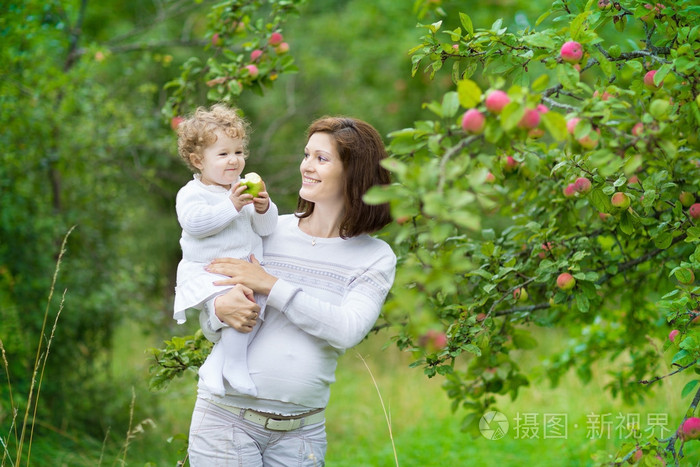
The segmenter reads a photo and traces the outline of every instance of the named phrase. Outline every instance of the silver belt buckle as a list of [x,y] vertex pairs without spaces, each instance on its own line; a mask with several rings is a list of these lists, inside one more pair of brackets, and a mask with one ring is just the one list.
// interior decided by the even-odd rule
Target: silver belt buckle
[[279,420],[271,418],[268,418],[266,422],[264,427],[270,430],[275,431],[289,431],[294,430],[300,427],[302,419],[295,419]]

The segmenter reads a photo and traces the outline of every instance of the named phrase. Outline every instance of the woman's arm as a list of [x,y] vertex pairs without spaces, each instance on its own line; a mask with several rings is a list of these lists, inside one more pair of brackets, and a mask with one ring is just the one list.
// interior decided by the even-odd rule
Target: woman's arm
[[259,293],[268,295],[267,305],[276,308],[286,315],[289,320],[309,334],[325,340],[332,346],[342,349],[350,348],[360,342],[371,329],[379,315],[381,308],[394,279],[396,259],[392,252],[388,251],[381,255],[356,278],[346,292],[341,303],[337,305],[318,299],[308,292],[304,292],[300,286],[281,280],[269,274],[255,261],[249,263],[243,260],[229,259],[217,259],[207,268],[212,272],[231,276],[231,278],[216,282],[219,286],[233,283],[243,284]]
[[256,323],[260,310],[260,306],[255,302],[253,291],[243,285],[237,284],[224,294],[219,296],[214,299],[213,304],[214,309],[210,311],[209,321],[212,322],[209,327],[217,327],[221,324],[229,326],[240,332],[247,333],[252,331]]
[[271,275],[265,271],[255,256],[251,254],[250,261],[232,258],[218,258],[213,260],[206,268],[207,271],[217,274],[229,276],[229,279],[224,279],[214,282],[215,285],[231,285],[242,284],[258,293],[269,295],[272,288],[277,281],[276,277]]
[[300,286],[279,279],[273,287],[268,297],[267,304],[281,311],[290,321],[310,335],[326,340],[330,345],[339,349],[348,349],[358,344],[370,331],[377,319],[394,278],[396,259],[392,253],[379,259],[365,270],[363,274],[356,278],[347,290],[340,304],[336,305],[319,299],[308,292],[304,292]]

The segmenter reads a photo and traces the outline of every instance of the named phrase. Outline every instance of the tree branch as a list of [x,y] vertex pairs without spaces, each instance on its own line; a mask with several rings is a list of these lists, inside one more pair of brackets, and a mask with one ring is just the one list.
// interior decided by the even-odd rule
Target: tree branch
[[687,365],[683,366],[679,366],[679,368],[672,372],[668,374],[661,376],[657,376],[649,380],[641,380],[637,383],[648,385],[663,379],[681,372],[689,368],[697,363],[699,359],[697,359]]

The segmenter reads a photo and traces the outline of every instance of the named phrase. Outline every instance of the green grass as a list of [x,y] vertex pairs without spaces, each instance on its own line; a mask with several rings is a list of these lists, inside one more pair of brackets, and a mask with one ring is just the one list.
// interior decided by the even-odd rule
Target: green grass
[[[551,388],[546,381],[533,381],[514,402],[508,397],[500,397],[496,408],[507,416],[510,428],[505,438],[492,441],[481,436],[475,438],[459,429],[464,412],[452,413],[449,400],[442,389],[440,378],[427,379],[419,369],[409,369],[410,357],[392,348],[380,350],[387,336],[374,336],[341,358],[328,411],[328,432],[329,444],[327,459],[329,466],[396,466],[384,413],[371,378],[358,354],[363,356],[376,379],[392,423],[392,430],[400,466],[483,465],[516,466],[528,463],[537,466],[591,466],[610,461],[618,448],[628,440],[629,432],[621,422],[638,417],[642,435],[639,442],[650,441],[648,429],[660,434],[660,425],[654,426],[654,418],[667,421],[666,429],[675,429],[690,404],[691,395],[680,401],[680,391],[688,378],[671,378],[640,406],[631,407],[612,397],[603,388],[600,376],[584,386],[573,373],[566,376],[557,388]],[[563,439],[553,437],[551,430],[545,439],[543,416],[555,413],[561,421],[566,416],[567,433]],[[528,425],[539,430],[537,438],[526,439],[524,428],[519,431],[521,440],[516,438],[515,419],[519,415],[522,428],[527,418],[536,421]],[[686,457],[682,465],[700,465],[700,445],[690,444],[685,447]],[[610,434],[599,435],[590,431],[603,414],[610,414],[611,427]],[[536,351],[522,355],[520,363],[523,368],[536,368],[544,355]],[[540,334],[549,336],[550,348],[564,341],[552,330],[540,330]],[[604,375],[605,368],[603,364],[595,374]]]
[[[593,466],[609,460],[624,441],[616,432],[616,415],[632,416],[639,413],[642,431],[646,425],[648,414],[667,414],[669,427],[676,427],[690,403],[691,395],[680,401],[680,390],[688,378],[671,378],[639,407],[625,406],[621,401],[612,399],[595,377],[590,384],[583,386],[576,376],[568,374],[557,388],[550,388],[545,381],[532,381],[515,402],[506,397],[499,398],[497,408],[506,415],[510,425],[509,432],[501,440],[489,440],[481,436],[475,438],[459,430],[464,412],[452,413],[449,400],[442,389],[440,378],[427,379],[420,369],[409,369],[410,355],[400,352],[393,346],[383,350],[389,334],[372,336],[341,358],[327,413],[328,450],[326,459],[328,467],[395,466],[394,454],[384,411],[372,378],[375,378],[390,418],[399,464],[404,467],[425,466],[519,466],[528,463],[536,467]],[[126,465],[172,466],[184,457],[182,439],[167,440],[173,436],[187,434],[196,392],[195,379],[188,377],[175,380],[166,392],[153,394],[147,391],[148,368],[150,364],[144,350],[170,336],[141,336],[136,329],[126,327],[117,334],[113,373],[116,381],[139,376],[140,381],[135,387],[134,411],[143,414],[133,419],[132,428],[141,425],[143,431],[137,431],[129,442]],[[49,465],[96,466],[102,456],[101,465],[121,465],[126,434],[111,432],[102,454],[102,441],[76,437],[51,437],[34,441],[32,460],[53,459]],[[566,414],[568,431],[566,439],[543,438],[543,414]],[[591,437],[587,431],[587,415],[611,413],[613,425],[610,437]],[[538,439],[516,439],[514,425],[517,414],[524,418],[529,414],[537,414]],[[518,361],[523,368],[536,370],[545,356],[543,348],[521,355]],[[700,442],[686,445],[686,458],[681,465],[700,465]],[[540,337],[546,336],[550,349],[565,340],[552,330],[539,330]],[[604,374],[604,363],[595,374]],[[132,387],[123,387],[130,393]]]

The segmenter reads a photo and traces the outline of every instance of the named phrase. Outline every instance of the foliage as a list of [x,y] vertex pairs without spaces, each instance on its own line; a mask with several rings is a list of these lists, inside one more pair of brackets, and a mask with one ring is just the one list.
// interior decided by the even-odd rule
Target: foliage
[[[390,201],[397,224],[390,230],[401,257],[392,297],[385,308],[388,321],[406,324],[396,341],[401,348],[417,352],[427,376],[444,375],[453,406],[468,409],[464,427],[477,430],[479,417],[494,404],[493,394],[510,394],[514,399],[529,380],[512,357],[513,350],[537,347],[527,327],[565,327],[572,336],[570,345],[553,354],[545,368],[554,384],[572,367],[585,383],[596,360],[612,358],[618,363],[609,378],[608,389],[631,403],[641,401],[650,383],[661,384],[667,375],[658,376],[661,348],[673,348],[673,374],[695,368],[700,354],[700,334],[694,324],[698,298],[693,272],[700,267],[700,234],[691,208],[700,184],[697,131],[700,120],[698,93],[699,9],[690,2],[676,1],[653,7],[639,1],[615,2],[558,1],[539,17],[537,27],[510,32],[500,19],[487,28],[476,27],[465,12],[421,27],[426,31],[421,44],[412,49],[413,73],[424,72],[436,77],[446,67],[456,87],[427,106],[434,116],[391,134],[390,150],[395,156],[385,165],[395,176],[396,183],[367,195],[371,202]],[[676,433],[644,449],[680,458]],[[486,110],[485,98],[496,89],[506,90],[509,102],[500,112]],[[569,40],[581,43],[584,58],[569,63],[560,56],[560,47]],[[485,118],[483,129],[463,130],[463,113],[476,108]],[[432,327],[445,334],[446,343],[435,348],[425,336]],[[571,273],[576,285],[567,291],[556,286],[561,273]],[[630,207],[616,207],[612,196],[619,191],[631,200]],[[655,69],[654,83],[644,84],[644,75]],[[672,342],[667,336],[673,328],[681,332]],[[526,113],[540,124],[527,125]]]
[[[102,439],[106,430],[128,424],[127,408],[130,396],[109,375],[113,331],[125,317],[151,322],[159,318],[165,280],[159,279],[158,266],[167,258],[168,244],[159,237],[173,231],[173,220],[159,212],[160,206],[171,206],[174,188],[184,170],[175,159],[161,156],[173,146],[172,131],[158,120],[160,104],[156,98],[172,55],[154,53],[147,30],[136,25],[130,15],[141,2],[124,2],[118,13],[109,6],[77,1],[12,1],[0,17],[1,57],[3,65],[0,75],[0,117],[3,160],[0,168],[0,329],[8,363],[7,382],[0,385],[0,426],[6,434],[13,421],[8,391],[14,391],[14,408],[24,413],[32,381],[36,343],[42,341],[42,318],[55,254],[67,229],[76,226],[67,244],[57,290],[66,291],[64,309],[46,370],[36,419],[44,429],[81,430]],[[164,20],[176,12],[168,9],[152,25],[162,28],[153,36],[164,38],[180,32],[178,24]],[[107,24],[94,18],[110,17],[110,30],[125,33],[107,41],[99,38]],[[172,233],[171,249],[177,249],[177,233]],[[155,260],[144,255],[144,249],[161,256]],[[57,310],[52,304],[49,319],[53,320]],[[134,243],[134,236],[145,239]]]
[[149,384],[152,390],[166,389],[172,379],[187,372],[193,373],[194,377],[197,378],[197,370],[204,362],[211,350],[212,344],[204,336],[201,330],[197,330],[193,336],[180,337],[176,336],[164,342],[165,348],[152,348],[148,351],[154,356],[155,361],[151,368],[152,375]]
[[204,84],[209,88],[205,95],[208,100],[231,103],[247,88],[260,94],[284,73],[293,73],[297,71],[292,56],[288,54],[289,47],[281,33],[282,22],[289,16],[297,13],[299,6],[306,0],[268,1],[249,1],[227,0],[214,5],[207,15],[209,46],[213,51],[204,63],[196,56],[183,63],[181,75],[167,84],[164,89],[170,89],[170,96],[163,110],[166,116],[172,118],[197,105],[200,101],[198,92]]

